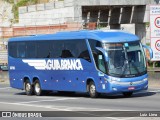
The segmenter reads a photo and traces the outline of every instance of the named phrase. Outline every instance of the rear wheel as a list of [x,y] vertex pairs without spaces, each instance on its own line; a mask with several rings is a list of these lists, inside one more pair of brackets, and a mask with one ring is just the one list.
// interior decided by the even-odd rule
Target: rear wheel
[[41,87],[39,81],[40,80],[36,80],[34,83],[34,91],[35,95],[40,96],[42,95],[42,92]]
[[98,93],[97,93],[95,84],[92,80],[89,84],[89,94],[91,98],[95,98],[98,97]]
[[133,93],[134,92],[125,92],[123,93],[124,97],[131,97]]
[[28,79],[24,82],[24,90],[25,88],[26,95],[33,95],[33,88]]

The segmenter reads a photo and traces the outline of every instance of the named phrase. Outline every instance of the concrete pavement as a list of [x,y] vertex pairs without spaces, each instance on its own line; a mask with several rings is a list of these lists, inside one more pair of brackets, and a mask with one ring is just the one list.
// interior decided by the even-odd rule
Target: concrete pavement
[[[147,91],[134,94],[131,98],[125,98],[121,95],[111,96],[104,95],[100,96],[100,98],[93,99],[88,96],[89,95],[79,93],[73,94],[67,94],[51,93],[47,95],[41,96],[27,96],[24,91],[19,90],[11,88],[6,84],[1,84],[0,87],[0,111],[16,111],[20,112],[29,111],[34,111],[38,112],[45,111],[53,112],[53,116],[54,112],[61,111],[69,111],[71,112],[73,116],[78,112],[82,112],[82,116],[84,113],[84,116],[89,113],[89,115],[93,116],[93,118],[96,117],[96,119],[115,120],[157,120],[160,118],[154,117],[145,117],[141,116],[137,117],[127,117],[127,113],[129,113],[126,111],[136,111],[139,113],[141,113],[137,111],[142,111],[144,114],[146,110],[151,112],[155,111],[159,111],[160,109],[159,103],[160,99],[160,89],[150,89]],[[113,113],[111,112],[112,117],[99,117],[99,112],[92,112],[95,114],[93,114],[88,111],[102,111],[107,112],[113,111]],[[58,118],[63,120],[69,119],[73,120],[77,120],[80,118],[70,117],[60,117],[64,115],[57,114]],[[121,117],[115,117],[115,112],[117,111],[122,111],[127,112]],[[92,119],[90,117],[86,117],[85,119]],[[47,118],[45,119],[49,119],[51,118]],[[64,112],[59,112],[62,113]],[[105,114],[100,114],[103,115]]]

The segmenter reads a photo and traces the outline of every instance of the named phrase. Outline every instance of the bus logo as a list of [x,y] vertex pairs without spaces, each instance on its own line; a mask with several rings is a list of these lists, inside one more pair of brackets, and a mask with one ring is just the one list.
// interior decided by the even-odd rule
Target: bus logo
[[40,70],[83,70],[83,67],[81,63],[80,59],[63,59],[59,60],[57,59],[51,60],[53,59],[43,60],[26,60],[24,59],[22,60],[25,64],[26,62],[29,66],[33,66],[35,69]]

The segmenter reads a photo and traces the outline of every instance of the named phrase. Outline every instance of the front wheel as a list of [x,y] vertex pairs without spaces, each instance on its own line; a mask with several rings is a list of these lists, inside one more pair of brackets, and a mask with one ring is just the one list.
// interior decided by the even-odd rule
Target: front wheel
[[89,83],[89,94],[91,98],[95,98],[98,97],[98,92],[97,94],[95,83],[93,81]]
[[123,93],[124,97],[131,97],[133,93],[134,92],[125,92]]
[[35,95],[40,96],[42,95],[42,92],[41,87],[39,81],[40,80],[36,80],[34,83],[34,91]]

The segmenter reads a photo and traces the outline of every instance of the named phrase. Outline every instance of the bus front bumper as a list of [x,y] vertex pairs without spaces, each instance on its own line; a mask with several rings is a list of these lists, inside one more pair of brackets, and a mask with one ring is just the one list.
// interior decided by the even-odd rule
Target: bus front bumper
[[116,93],[131,92],[136,92],[144,90],[147,90],[148,88],[148,80],[144,81],[142,81],[138,82],[140,81],[136,82],[138,81],[134,82],[120,82],[122,83],[118,82],[112,83],[108,83],[104,86],[106,86],[106,90],[103,89],[103,91],[102,89],[103,93]]

